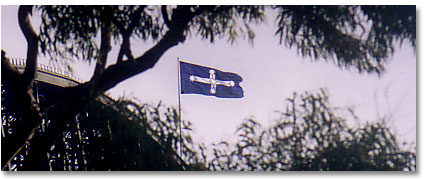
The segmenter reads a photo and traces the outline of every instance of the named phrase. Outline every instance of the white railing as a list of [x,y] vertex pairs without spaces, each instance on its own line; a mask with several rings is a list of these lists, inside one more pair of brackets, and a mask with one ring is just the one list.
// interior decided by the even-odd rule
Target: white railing
[[[70,72],[66,71],[63,71],[59,69],[42,64],[38,64],[36,68],[40,71],[48,72],[65,78],[81,83],[83,82],[83,80],[74,75]],[[25,68],[26,64],[26,63],[25,59],[13,58],[9,58],[10,61],[12,65],[17,67],[18,68]]]

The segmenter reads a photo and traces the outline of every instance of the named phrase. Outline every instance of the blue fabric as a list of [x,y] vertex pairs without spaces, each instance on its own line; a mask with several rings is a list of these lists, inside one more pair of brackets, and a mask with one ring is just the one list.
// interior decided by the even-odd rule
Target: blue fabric
[[[180,61],[180,70],[181,90],[181,94],[201,94],[211,96],[215,96],[221,98],[243,98],[243,90],[239,84],[242,80],[241,76],[237,74],[228,72],[223,72],[219,70],[208,67],[202,66]],[[210,70],[214,70],[215,76],[215,80],[220,81],[233,81],[235,86],[231,87],[217,84],[215,93],[211,93],[211,83],[204,83],[190,80],[190,76],[195,76],[210,79]]]

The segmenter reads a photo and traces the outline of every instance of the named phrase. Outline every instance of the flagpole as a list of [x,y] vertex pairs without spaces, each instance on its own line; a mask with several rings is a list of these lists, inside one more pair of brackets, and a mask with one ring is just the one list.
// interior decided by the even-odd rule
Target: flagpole
[[179,111],[179,123],[180,139],[180,157],[183,161],[182,152],[182,122],[181,113],[182,115],[181,110],[181,90],[180,73],[180,60],[178,56],[177,59],[178,75],[178,95]]

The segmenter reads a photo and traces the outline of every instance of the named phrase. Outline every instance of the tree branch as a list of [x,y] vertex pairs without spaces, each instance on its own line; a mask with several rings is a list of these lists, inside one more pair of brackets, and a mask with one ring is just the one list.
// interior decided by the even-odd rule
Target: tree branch
[[30,86],[32,86],[31,85],[36,73],[37,64],[38,48],[38,36],[34,30],[30,21],[30,16],[32,8],[32,6],[20,6],[18,12],[18,19],[20,28],[23,33],[25,38],[27,42],[27,49],[26,66],[23,75],[23,85]]
[[8,159],[13,158],[13,154],[19,151],[19,147],[32,137],[34,132],[33,129],[41,120],[42,115],[39,110],[38,106],[35,105],[35,100],[33,96],[32,85],[33,80],[34,80],[37,68],[38,44],[38,37],[33,28],[30,21],[32,6],[20,6],[18,12],[18,19],[21,30],[25,37],[28,45],[27,50],[26,66],[23,74],[21,74],[11,66],[6,57],[4,52],[2,52],[2,70],[6,71],[1,73],[6,75],[7,91],[10,95],[8,96],[11,101],[15,101],[19,112],[20,117],[16,123],[19,124],[17,129],[11,136],[6,139],[2,140],[2,144],[6,144],[2,150],[2,165],[3,167]]
[[140,6],[132,15],[130,24],[127,29],[119,22],[114,18],[112,17],[114,24],[116,24],[119,29],[123,39],[123,42],[120,48],[119,54],[117,59],[117,63],[121,63],[123,60],[123,56],[126,55],[129,60],[134,60],[134,57],[131,51],[130,45],[130,41],[131,33],[132,35],[134,29],[140,20],[141,18],[141,14],[144,10],[146,6]]
[[159,60],[162,55],[169,49],[175,46],[180,42],[184,42],[185,38],[184,32],[187,28],[188,24],[195,16],[200,14],[209,8],[214,8],[213,6],[209,6],[198,11],[192,12],[190,6],[180,6],[173,10],[172,20],[174,24],[172,28],[168,30],[162,38],[157,44],[147,51],[141,56],[135,59],[135,61],[125,61],[119,64],[115,64],[108,67],[102,74],[99,78],[95,85],[89,82],[80,86],[96,86],[95,89],[102,93],[112,88],[119,83],[135,75],[145,71],[153,67]]
[[94,73],[91,79],[91,81],[96,81],[98,77],[102,74],[105,69],[107,59],[109,52],[111,49],[111,35],[112,37],[111,30],[111,25],[110,21],[106,20],[104,24],[102,25],[101,30],[101,42],[99,55],[97,57],[97,61]]
[[[95,73],[94,77],[90,81],[71,88],[67,88],[57,96],[56,96],[41,104],[42,110],[41,112],[64,112],[59,114],[62,116],[66,114],[70,115],[79,111],[84,107],[88,100],[112,88],[122,81],[153,67],[159,60],[162,55],[169,49],[175,46],[180,42],[184,42],[185,38],[184,34],[188,24],[195,14],[191,13],[189,8],[186,7],[179,10],[180,15],[176,15],[175,17],[179,17],[179,21],[168,31],[165,34],[159,42],[141,56],[132,61],[125,61],[121,63],[112,65],[105,69],[100,73]],[[107,33],[107,28],[102,28],[102,32],[101,49],[108,50],[107,45],[109,45],[110,39],[110,33]],[[32,151],[37,148],[47,148],[38,145],[34,146],[34,144],[49,144],[54,138],[54,132],[53,135],[43,135],[44,139],[50,142],[37,142],[37,140],[32,139],[28,139],[33,145]],[[66,125],[66,121],[57,120],[50,123],[49,127],[56,127],[53,129],[49,128],[46,132],[61,130]],[[107,57],[107,53],[102,53],[102,58],[101,63]],[[97,65],[96,69],[102,69],[103,65]]]
[[169,18],[167,10],[167,6],[166,5],[162,5],[161,7],[161,11],[164,22],[166,24],[168,28],[171,28],[172,25]]
[[131,51],[130,44],[130,36],[126,33],[122,33],[123,41],[123,43],[121,45],[117,60],[117,63],[121,63],[123,60],[123,56],[126,55],[129,60],[134,60],[134,58]]
[[147,51],[141,56],[135,59],[135,61],[125,61],[120,64],[116,64],[108,67],[100,78],[96,86],[99,91],[104,92],[108,90],[124,80],[142,72],[153,67],[158,61],[163,54],[169,49],[175,46],[180,42],[183,42],[185,39],[183,34],[184,30],[182,29],[177,31],[168,31],[160,41],[153,47]]

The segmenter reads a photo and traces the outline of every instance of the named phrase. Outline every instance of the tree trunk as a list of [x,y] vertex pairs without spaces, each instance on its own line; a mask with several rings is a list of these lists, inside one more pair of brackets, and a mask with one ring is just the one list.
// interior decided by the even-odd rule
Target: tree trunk
[[18,121],[19,126],[14,133],[14,134],[7,138],[7,140],[2,140],[3,147],[2,150],[2,168],[6,165],[7,161],[17,154],[18,149],[25,144],[26,140],[30,137],[33,132],[33,128],[39,123],[41,122],[42,116],[38,108],[35,104],[35,100],[33,96],[32,85],[35,76],[37,64],[38,48],[38,37],[31,24],[29,16],[31,14],[32,6],[20,6],[18,12],[18,19],[20,27],[27,41],[27,56],[25,69],[23,73],[18,72],[15,68],[10,65],[9,61],[4,52],[2,52],[2,76],[3,74],[2,81],[7,86],[8,90],[12,95],[8,97],[15,100],[19,110],[20,117]]
[[[29,160],[25,168],[28,170],[34,170],[37,162],[39,163],[44,156],[53,141],[57,139],[60,131],[65,127],[67,121],[60,118],[49,119],[52,121],[47,130],[43,135],[39,136],[33,133],[37,128],[41,122],[42,117],[40,112],[48,114],[56,114],[52,117],[71,117],[75,115],[84,108],[88,101],[102,94],[115,86],[119,83],[135,75],[143,72],[153,67],[167,50],[175,46],[180,42],[185,40],[184,32],[189,22],[196,13],[191,12],[189,7],[183,6],[177,9],[179,16],[174,14],[173,19],[177,19],[170,30],[168,30],[159,42],[141,56],[131,61],[127,61],[113,65],[103,70],[104,64],[99,66],[93,78],[89,81],[74,87],[64,89],[58,96],[50,98],[40,104],[41,111],[35,107],[31,91],[31,87],[28,83],[33,81],[36,70],[38,47],[38,38],[32,29],[29,19],[31,8],[26,6],[21,6],[19,16],[21,28],[25,36],[28,43],[27,60],[27,66],[23,75],[24,79],[20,86],[16,86],[16,90],[20,89],[25,92],[26,96],[16,96],[24,99],[19,100],[19,104],[26,105],[21,109],[26,111],[24,116],[25,122],[22,129],[22,132],[16,140],[7,142],[7,146],[10,151],[2,151],[2,159],[6,159],[13,158],[16,150],[25,145],[26,140],[30,142],[32,152],[25,158]],[[110,37],[105,37],[105,45],[109,44]],[[107,52],[100,61],[106,62]],[[28,85],[26,89],[22,85]],[[5,163],[1,162],[4,168]]]

